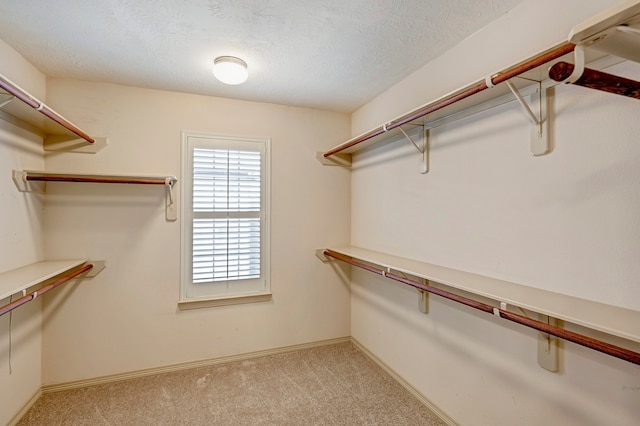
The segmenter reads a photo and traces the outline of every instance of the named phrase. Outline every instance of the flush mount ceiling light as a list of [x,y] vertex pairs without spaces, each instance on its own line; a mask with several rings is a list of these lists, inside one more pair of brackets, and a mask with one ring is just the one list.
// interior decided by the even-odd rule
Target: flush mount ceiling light
[[220,81],[226,84],[233,85],[237,85],[243,83],[247,80],[248,76],[247,63],[237,57],[229,56],[220,56],[214,60],[213,74]]

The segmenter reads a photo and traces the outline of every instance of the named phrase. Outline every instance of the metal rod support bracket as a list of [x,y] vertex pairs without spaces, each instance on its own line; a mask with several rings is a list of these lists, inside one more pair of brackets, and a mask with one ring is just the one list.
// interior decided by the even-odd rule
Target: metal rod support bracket
[[[545,333],[539,332],[537,357],[539,366],[551,372],[557,372],[559,368],[559,359],[558,355],[559,349],[559,341],[558,337]],[[558,323],[558,319],[541,314],[538,314],[538,321],[557,327]]]
[[422,136],[422,147],[419,146],[405,131],[402,127],[398,127],[407,140],[412,144],[421,155],[420,160],[420,167],[419,169],[421,174],[426,174],[429,170],[429,159],[430,137],[429,129],[425,129],[422,125],[423,129]]
[[529,104],[520,93],[517,87],[508,79],[506,83],[516,99],[521,106],[527,117],[532,124],[531,130],[530,151],[532,155],[537,156],[544,155],[550,151],[549,124],[547,92],[548,89],[543,88],[542,83],[538,81],[536,91],[531,94]]
[[174,201],[174,197],[173,188],[178,179],[174,176],[170,176],[165,178],[165,182],[166,194],[165,199],[166,221],[173,221],[177,220],[177,207]]
[[[427,291],[421,290],[419,288],[419,310],[421,313],[428,314],[429,312],[429,294]],[[426,285],[425,286],[429,285],[429,280],[425,279],[422,279],[422,284]]]
[[326,249],[316,249],[315,251],[315,255],[324,263],[331,262],[335,260],[333,259],[328,257],[324,254],[325,250]]
[[[558,361],[559,340],[558,337],[552,335],[538,330],[537,347],[537,359],[539,366],[551,372],[557,372],[559,368]],[[539,313],[537,315],[537,321],[556,327],[558,326],[558,319]],[[528,314],[524,309],[517,307],[523,316],[530,318]]]
[[527,117],[532,123],[534,125],[541,126],[541,119],[537,117],[535,113],[531,109],[520,93],[516,86],[510,81],[506,81],[506,83],[509,88],[514,95],[519,104],[521,105],[524,112],[526,113]]

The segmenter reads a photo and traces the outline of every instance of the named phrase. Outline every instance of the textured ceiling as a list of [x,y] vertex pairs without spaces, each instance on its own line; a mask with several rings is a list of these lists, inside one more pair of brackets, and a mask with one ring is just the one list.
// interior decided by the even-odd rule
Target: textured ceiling
[[[0,0],[0,38],[15,49],[47,76],[71,78],[282,104],[351,112],[455,44],[514,7],[520,0],[176,0]],[[241,86],[227,86],[215,80],[211,72],[212,60],[221,54],[241,57],[249,64],[249,81]]]

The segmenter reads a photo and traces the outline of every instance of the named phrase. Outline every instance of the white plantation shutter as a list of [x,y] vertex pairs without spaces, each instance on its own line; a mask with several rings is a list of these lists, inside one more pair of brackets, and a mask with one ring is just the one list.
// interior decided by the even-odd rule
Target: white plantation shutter
[[186,135],[183,144],[183,180],[185,199],[184,207],[183,248],[183,299],[231,296],[268,291],[268,281],[266,277],[266,188],[267,140],[235,139],[197,135]]
[[193,283],[258,278],[260,275],[261,249],[260,222],[261,200],[261,152],[221,150],[195,148],[193,154]]

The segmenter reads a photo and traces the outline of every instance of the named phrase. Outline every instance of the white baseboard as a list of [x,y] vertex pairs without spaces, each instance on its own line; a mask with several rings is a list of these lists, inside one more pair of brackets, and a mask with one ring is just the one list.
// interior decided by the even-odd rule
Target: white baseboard
[[14,416],[7,424],[7,426],[15,426],[22,418],[26,413],[37,401],[41,397],[42,393],[41,389],[38,389],[32,396]]
[[381,360],[359,342],[355,338],[351,337],[351,341],[363,354],[380,367],[404,388],[430,410],[445,423],[450,426],[457,426],[457,424],[429,400],[410,384],[400,376],[390,367]]
[[345,337],[283,347],[241,354],[194,361],[121,373],[93,378],[42,386],[42,394],[44,394],[98,385],[165,373],[238,361],[242,361],[260,357],[268,356],[335,344],[351,342],[351,337]]

